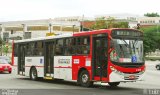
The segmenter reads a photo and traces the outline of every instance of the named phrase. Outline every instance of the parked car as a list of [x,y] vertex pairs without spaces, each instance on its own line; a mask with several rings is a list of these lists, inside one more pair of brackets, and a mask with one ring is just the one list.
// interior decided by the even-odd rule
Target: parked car
[[10,64],[11,64],[11,60],[10,57],[6,56],[0,56],[0,59],[4,59]]
[[0,59],[0,72],[7,72],[11,73],[12,71],[12,66],[4,59]]
[[159,70],[160,70],[160,63],[156,65],[156,69]]

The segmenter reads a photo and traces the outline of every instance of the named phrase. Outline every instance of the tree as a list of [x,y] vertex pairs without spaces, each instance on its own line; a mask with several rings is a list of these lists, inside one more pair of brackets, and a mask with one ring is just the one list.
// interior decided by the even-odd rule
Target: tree
[[144,14],[144,16],[149,17],[160,17],[160,15],[157,13],[151,12],[153,13],[148,13]]
[[2,50],[4,42],[0,36],[0,55],[2,55]]
[[110,18],[106,19],[104,17],[96,19],[95,23],[96,22],[95,24],[91,26],[91,29],[95,30],[100,29],[114,28],[128,28],[128,22],[118,22],[112,17],[108,17]]
[[7,55],[9,49],[8,45],[4,45],[3,48],[3,52],[4,50],[5,55]]
[[149,53],[149,52],[153,52],[157,49],[160,49],[160,43],[159,45],[160,39],[160,28],[158,28],[159,33],[158,31],[157,33],[157,26],[153,26],[151,27],[143,28],[139,29],[142,30],[144,33],[144,40],[143,38],[144,42],[144,53],[145,55]]
[[115,23],[115,19],[113,17],[109,17],[107,20],[108,28],[113,28],[113,27]]
[[100,29],[104,29],[108,28],[108,25],[104,17],[100,18],[97,18],[94,25],[91,26],[91,29],[96,30]]

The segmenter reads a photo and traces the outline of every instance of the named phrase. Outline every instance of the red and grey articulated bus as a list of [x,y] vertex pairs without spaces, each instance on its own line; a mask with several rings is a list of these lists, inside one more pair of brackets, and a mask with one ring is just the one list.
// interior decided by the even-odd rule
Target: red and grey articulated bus
[[12,61],[13,65],[17,67],[17,71],[19,75],[29,76],[31,80],[36,80],[41,77],[45,79],[57,79],[72,80],[76,80],[78,84],[82,86],[86,86],[86,87],[90,86],[95,82],[102,82],[107,83],[111,86],[117,86],[121,82],[133,82],[137,81],[142,80],[145,69],[145,64],[143,54],[143,34],[141,31],[133,29],[114,28],[112,29],[94,30],[94,31],[75,33],[73,34],[53,36],[41,38],[28,39],[16,41],[14,41],[13,46],[13,59]]

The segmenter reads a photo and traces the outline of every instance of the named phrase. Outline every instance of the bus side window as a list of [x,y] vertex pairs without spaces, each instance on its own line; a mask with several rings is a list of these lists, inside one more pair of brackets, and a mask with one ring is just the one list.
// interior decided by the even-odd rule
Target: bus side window
[[76,40],[77,44],[76,45],[77,50],[76,48],[76,52],[79,56],[79,54],[82,54],[82,41],[81,43],[82,37],[78,37]]
[[67,38],[65,41],[64,51],[64,55],[71,55],[72,53],[72,38]]
[[38,56],[42,56],[43,54],[43,43],[41,42],[37,42],[36,46],[37,44],[35,52],[36,51],[37,52],[36,55]]
[[85,39],[84,37],[82,41],[83,43],[83,49],[82,50],[83,54],[89,54],[90,52],[90,37],[85,37]]
[[59,39],[56,41],[55,54],[56,55],[63,55],[63,39]]
[[26,50],[25,54],[26,56],[30,56],[31,55],[31,51],[29,50],[31,50],[31,46],[30,43],[27,43],[26,46]]
[[86,37],[81,37],[77,38],[77,46],[76,44],[77,50],[77,54],[89,54],[90,52],[90,37],[88,36],[84,36]]

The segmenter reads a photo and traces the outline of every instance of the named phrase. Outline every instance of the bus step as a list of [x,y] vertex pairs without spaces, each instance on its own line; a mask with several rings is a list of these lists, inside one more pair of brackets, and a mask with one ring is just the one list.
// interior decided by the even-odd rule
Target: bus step
[[51,80],[53,80],[53,77],[47,76],[45,77],[44,78],[44,79]]

